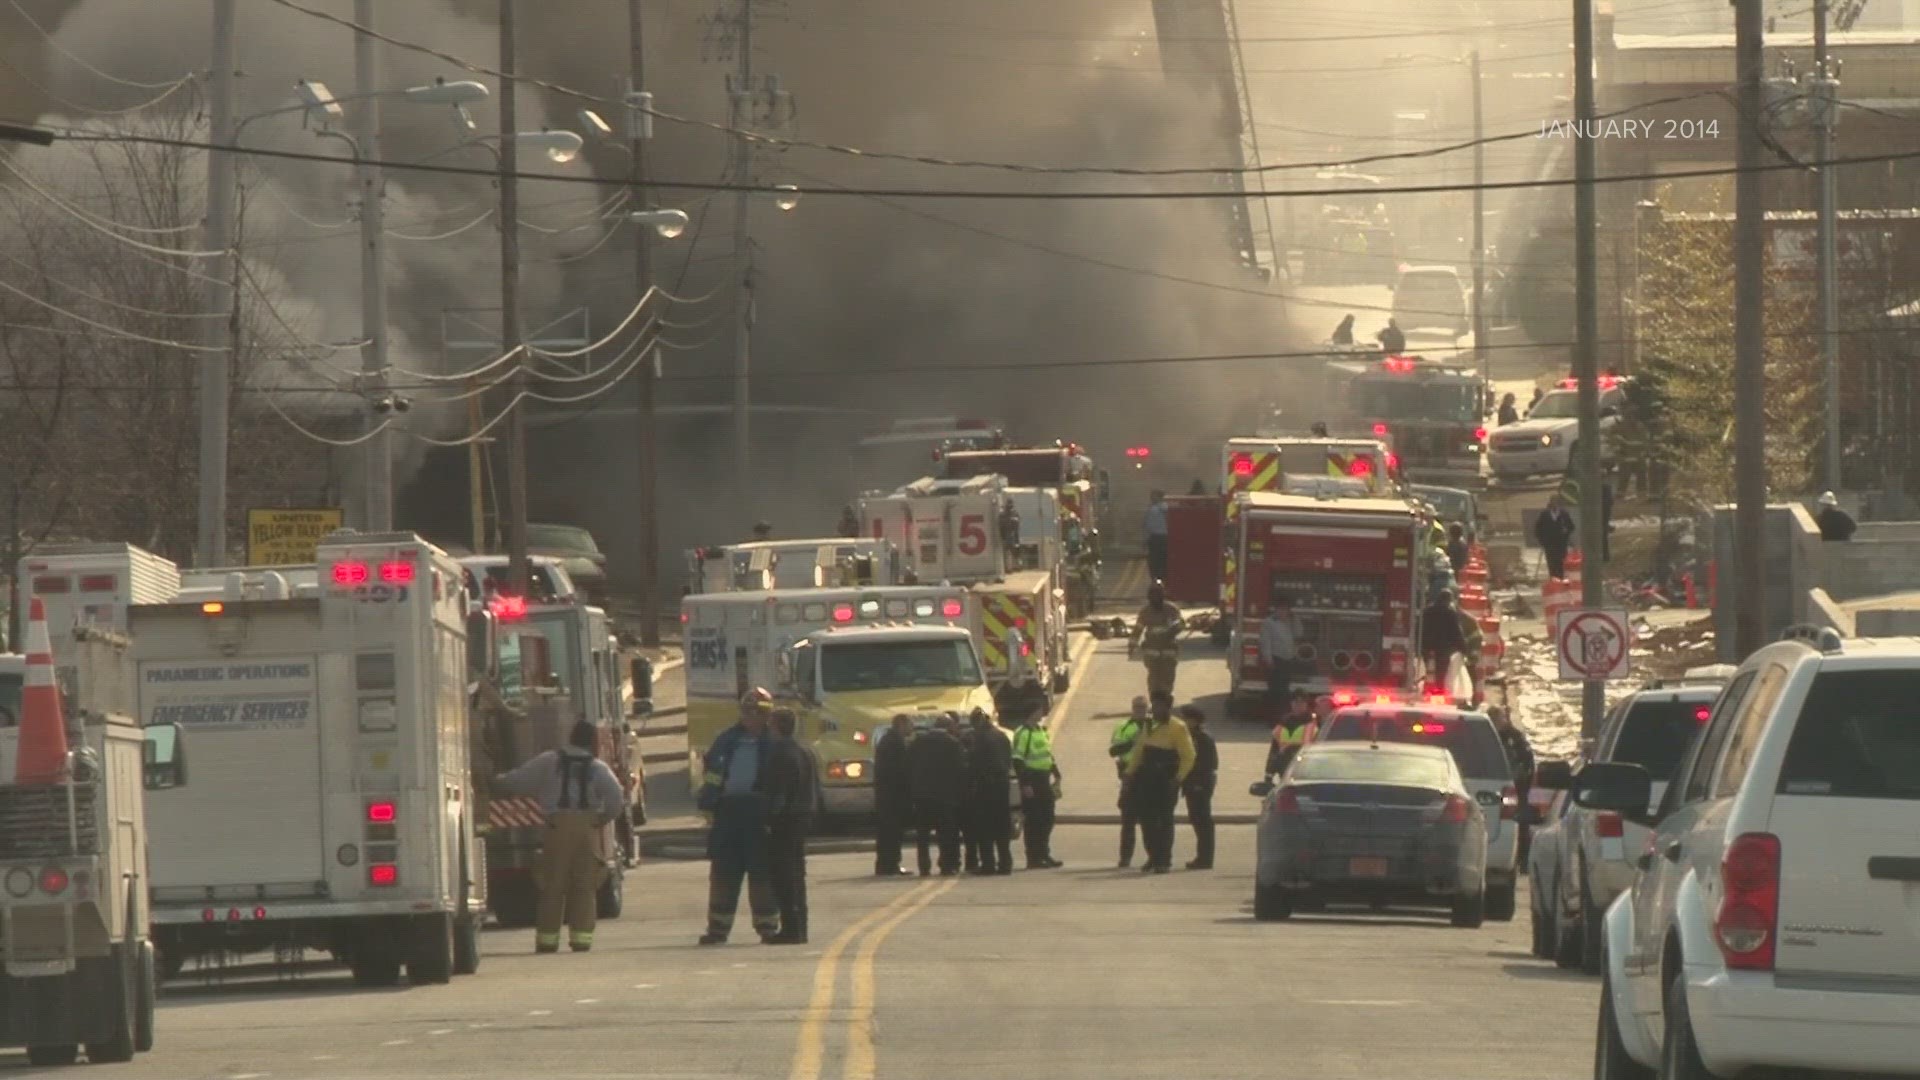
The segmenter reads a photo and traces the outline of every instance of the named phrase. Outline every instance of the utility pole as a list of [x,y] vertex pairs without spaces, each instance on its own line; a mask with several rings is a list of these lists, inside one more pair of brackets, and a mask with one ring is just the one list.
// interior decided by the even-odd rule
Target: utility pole
[[[197,567],[221,566],[225,561],[228,484],[229,401],[231,374],[239,341],[239,320],[233,316],[236,293],[227,282],[231,276],[216,269],[203,275],[204,311],[226,317],[202,319],[204,340],[211,350],[205,353],[201,368],[198,536],[194,562]],[[230,146],[233,140],[236,55],[236,0],[214,0],[209,97],[209,141],[214,148]],[[238,254],[233,252],[236,205],[234,164],[227,150],[209,150],[206,207],[202,247],[224,263],[237,264]]]
[[[500,145],[498,155],[500,200],[498,217],[501,237],[502,348],[512,354],[523,346],[520,304],[516,116],[517,94],[517,65],[515,0],[500,0],[499,13],[500,91],[499,96]],[[508,395],[508,492],[507,537],[510,579],[516,596],[529,596],[527,446],[524,402],[520,400],[526,381],[526,357],[514,357]]]
[[[640,635],[642,647],[659,646],[658,569],[656,394],[658,345],[649,345],[650,356],[643,357],[636,371],[638,407],[638,496],[640,519]],[[652,103],[645,89],[644,0],[629,0],[630,62],[629,89],[630,195],[640,201],[640,210],[653,209],[653,198],[649,183],[647,146],[652,117],[646,110]],[[635,237],[635,295],[644,303],[653,289],[652,239],[656,230],[643,226],[632,229]]]
[[753,52],[752,29],[754,0],[740,0],[737,46],[738,80],[730,95],[732,126],[739,131],[734,140],[733,183],[740,186],[735,199],[734,249],[736,281],[740,289],[734,329],[733,416],[733,451],[736,493],[741,508],[749,507],[752,493],[751,471],[750,370],[752,324],[754,320],[753,271],[749,221],[750,201],[746,187],[753,182],[754,148],[745,133],[754,118]]
[[[1593,11],[1592,0],[1574,0],[1573,14],[1575,142],[1575,200],[1576,318],[1573,366],[1577,384],[1577,437],[1572,465],[1577,470],[1579,544],[1583,558],[1581,607],[1585,610],[1598,610],[1604,603],[1605,560],[1600,557],[1606,544],[1603,518],[1598,378],[1598,348],[1596,158]],[[1589,678],[1582,686],[1582,735],[1588,739],[1597,736],[1604,712],[1604,681]]]
[[1487,334],[1485,274],[1484,212],[1485,154],[1483,119],[1481,54],[1477,46],[1470,55],[1471,98],[1473,118],[1473,189],[1472,198],[1473,230],[1472,280],[1473,294],[1472,329],[1475,349],[1483,378],[1491,380],[1490,355],[1487,349]]
[[1836,492],[1842,488],[1840,432],[1840,373],[1838,356],[1836,175],[1833,164],[1837,92],[1837,63],[1828,56],[1829,0],[1813,0],[1813,70],[1811,76],[1811,103],[1816,139],[1817,180],[1819,188],[1818,235],[1818,298],[1821,322],[1824,376],[1825,456],[1825,488]]
[[[354,33],[356,89],[362,100],[354,109],[355,125],[354,140],[359,158],[362,311],[363,323],[362,372],[371,393],[386,393],[388,328],[384,279],[385,236],[380,137],[379,69],[375,52],[376,42],[371,33]],[[380,430],[368,439],[365,450],[364,527],[372,533],[390,532],[393,528],[392,446],[390,430]],[[355,0],[355,20],[361,27],[372,29],[375,17],[375,0]],[[383,416],[369,409],[366,422],[371,429],[387,423]]]
[[1767,492],[1764,455],[1764,343],[1763,310],[1764,204],[1760,124],[1763,113],[1763,0],[1734,0],[1737,95],[1736,195],[1733,247],[1734,277],[1734,458],[1736,505],[1733,541],[1735,558],[1734,593],[1736,597],[1735,656],[1743,658],[1764,645],[1767,607],[1763,554]]

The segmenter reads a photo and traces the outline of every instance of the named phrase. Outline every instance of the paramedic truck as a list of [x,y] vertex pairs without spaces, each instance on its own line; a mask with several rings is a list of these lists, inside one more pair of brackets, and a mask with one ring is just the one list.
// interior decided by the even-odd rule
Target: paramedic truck
[[467,611],[460,564],[411,533],[361,534],[341,531],[320,542],[312,586],[272,570],[223,572],[219,586],[190,583],[172,601],[130,607],[139,714],[146,725],[178,723],[193,750],[193,782],[149,795],[154,931],[168,972],[195,956],[304,948],[325,949],[346,960],[360,986],[395,985],[404,966],[410,982],[437,983],[478,969],[478,927],[486,904],[476,856],[467,707]]

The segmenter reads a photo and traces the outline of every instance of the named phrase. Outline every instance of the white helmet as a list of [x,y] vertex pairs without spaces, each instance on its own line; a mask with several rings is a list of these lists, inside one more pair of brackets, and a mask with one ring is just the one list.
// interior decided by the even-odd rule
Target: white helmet
[[1817,500],[1818,506],[1832,508],[1838,506],[1838,500],[1835,494],[1831,491],[1824,491]]

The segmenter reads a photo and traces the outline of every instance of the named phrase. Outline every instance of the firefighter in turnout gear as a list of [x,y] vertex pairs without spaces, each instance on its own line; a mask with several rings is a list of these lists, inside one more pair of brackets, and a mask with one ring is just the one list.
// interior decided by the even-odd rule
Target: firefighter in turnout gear
[[1166,601],[1164,585],[1156,579],[1149,588],[1147,602],[1136,618],[1128,649],[1129,660],[1137,655],[1144,660],[1147,668],[1149,696],[1172,694],[1180,655],[1178,636],[1185,628],[1184,618],[1177,609]]
[[719,735],[705,756],[703,783],[698,804],[713,814],[708,836],[710,883],[707,930],[698,941],[707,946],[725,944],[735,921],[743,880],[747,888],[753,924],[763,941],[770,943],[780,929],[777,901],[773,892],[768,855],[769,828],[766,778],[774,744],[769,729],[773,707],[771,693],[757,686],[741,697],[739,722]]
[[544,752],[517,769],[494,779],[494,790],[538,799],[549,825],[536,870],[538,893],[535,939],[536,953],[558,952],[562,925],[567,926],[571,951],[582,952],[591,949],[597,916],[597,893],[609,868],[608,826],[624,809],[626,795],[611,768],[595,756],[598,729],[588,720],[580,720],[573,728],[567,748]]

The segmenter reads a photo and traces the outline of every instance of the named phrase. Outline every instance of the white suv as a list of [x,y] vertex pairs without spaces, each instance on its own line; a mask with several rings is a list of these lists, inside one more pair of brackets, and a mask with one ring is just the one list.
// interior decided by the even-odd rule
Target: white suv
[[1595,1075],[1600,1080],[1646,1077],[1657,1067],[1662,1078],[1734,1076],[1756,1067],[1912,1075],[1920,1061],[1920,639],[1842,640],[1832,631],[1798,627],[1743,662],[1650,822],[1645,812],[1652,781],[1640,766],[1615,762],[1588,764],[1573,780],[1578,804],[1641,819],[1653,827],[1634,885],[1607,911]]

